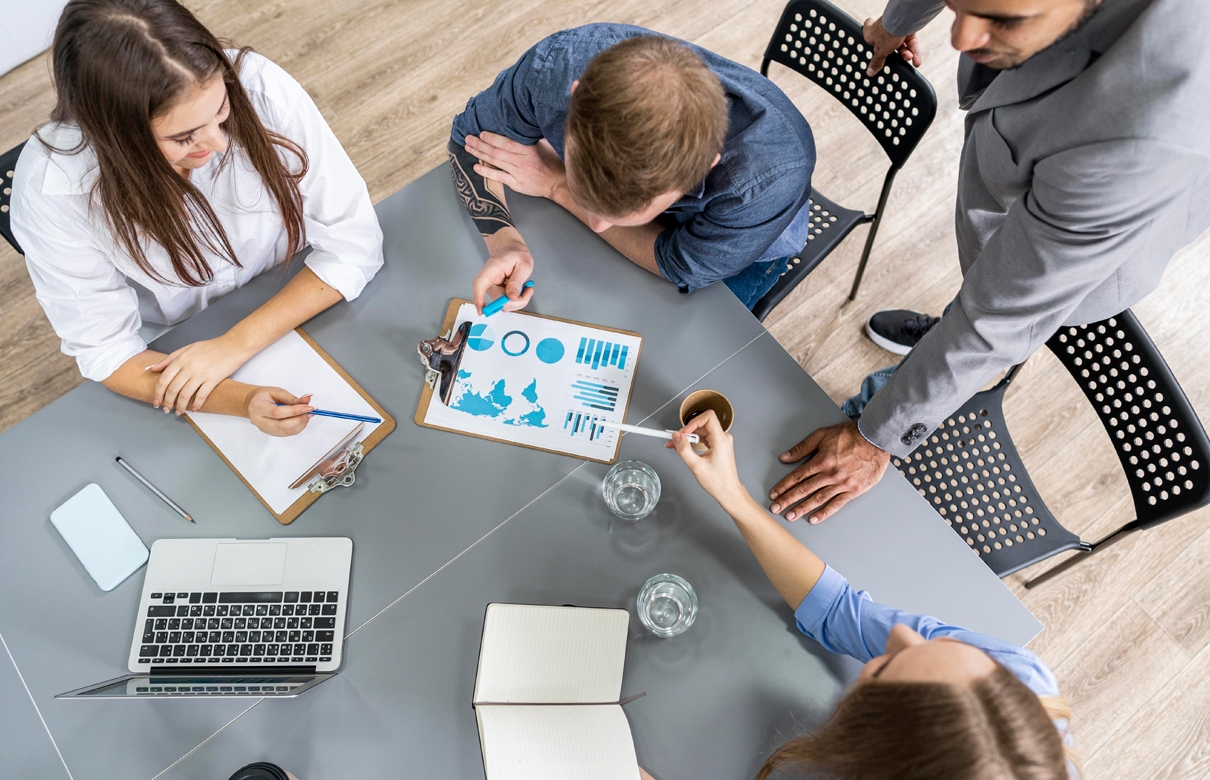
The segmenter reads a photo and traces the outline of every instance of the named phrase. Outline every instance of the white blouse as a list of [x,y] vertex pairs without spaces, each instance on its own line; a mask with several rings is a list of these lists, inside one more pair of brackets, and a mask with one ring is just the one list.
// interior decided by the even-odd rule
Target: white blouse
[[[94,152],[88,147],[73,155],[50,151],[34,137],[27,143],[16,165],[10,213],[13,232],[23,249],[37,297],[62,343],[62,352],[75,357],[84,378],[103,381],[130,358],[147,348],[138,331],[143,322],[175,325],[284,260],[288,238],[275,201],[243,151],[231,146],[224,155],[213,154],[205,166],[191,171],[190,180],[208,200],[243,268],[203,250],[215,278],[201,288],[162,282],[141,271],[116,240],[91,193],[98,175]],[[313,249],[304,262],[318,277],[352,301],[383,265],[382,233],[363,180],[305,89],[279,66],[251,52],[243,60],[240,79],[265,127],[294,141],[306,151],[310,169],[300,182],[307,244]],[[73,125],[49,124],[39,133],[59,149],[71,149],[80,141],[80,131]],[[148,262],[167,279],[177,279],[166,252],[159,245],[143,244]],[[222,156],[235,155],[221,172],[217,170]],[[284,154],[288,166],[294,155]]]

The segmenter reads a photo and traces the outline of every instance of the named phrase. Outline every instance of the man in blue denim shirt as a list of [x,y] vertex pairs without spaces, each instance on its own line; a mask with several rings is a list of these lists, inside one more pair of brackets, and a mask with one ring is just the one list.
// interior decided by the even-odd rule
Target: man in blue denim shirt
[[[520,288],[532,271],[532,259],[509,215],[502,185],[524,194],[547,197],[569,210],[632,261],[674,283],[683,294],[723,280],[750,309],[770,289],[805,242],[809,224],[808,198],[816,153],[810,127],[788,98],[763,75],[707,51],[631,25],[597,24],[557,32],[534,46],[454,118],[449,149],[451,169],[459,192],[492,253],[474,284],[475,302],[482,307],[488,293],[509,295],[508,311],[524,307],[531,293]],[[676,186],[643,189],[670,167],[681,171]]]

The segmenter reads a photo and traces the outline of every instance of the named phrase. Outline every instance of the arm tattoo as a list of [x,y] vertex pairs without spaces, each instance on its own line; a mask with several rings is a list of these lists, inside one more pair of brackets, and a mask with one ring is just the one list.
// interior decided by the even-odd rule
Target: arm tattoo
[[449,163],[455,188],[466,209],[480,233],[485,236],[492,235],[504,227],[515,227],[505,200],[502,189],[498,194],[490,189],[491,182],[475,172],[473,166],[480,161],[462,146],[451,139],[448,145]]

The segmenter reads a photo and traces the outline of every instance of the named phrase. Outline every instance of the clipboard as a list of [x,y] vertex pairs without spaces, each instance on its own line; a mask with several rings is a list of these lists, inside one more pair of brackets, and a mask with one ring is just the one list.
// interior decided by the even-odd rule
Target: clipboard
[[202,430],[188,414],[184,415],[189,424],[280,524],[286,525],[292,522],[325,492],[332,487],[352,485],[356,467],[363,457],[396,428],[396,421],[338,364],[300,327],[294,331],[371,406],[383,421],[367,438],[358,443],[341,442],[305,475],[327,476],[329,484],[319,491],[313,487],[300,497],[283,512],[277,513]]
[[[426,422],[427,413],[435,395],[435,383],[426,380],[423,388],[413,421],[419,426],[501,443],[609,465],[617,462],[621,439],[620,435],[615,441],[612,456],[608,459],[579,456],[557,450],[442,426]],[[524,316],[588,327],[598,330],[620,334],[642,339],[642,335],[636,332],[524,311],[515,312]],[[474,302],[466,299],[455,298],[451,300],[447,308],[439,333],[443,335],[452,334],[460,306]],[[627,394],[626,403],[622,410],[622,420],[628,413],[631,394]],[[633,358],[636,366],[641,355],[641,343]]]

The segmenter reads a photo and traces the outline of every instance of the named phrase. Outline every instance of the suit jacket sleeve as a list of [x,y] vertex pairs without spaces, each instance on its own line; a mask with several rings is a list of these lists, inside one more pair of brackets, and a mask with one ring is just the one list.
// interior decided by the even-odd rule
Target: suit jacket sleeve
[[904,36],[917,32],[925,26],[945,8],[945,0],[890,0],[883,14],[883,25],[887,32],[895,36]]
[[[1186,231],[1195,184],[1189,172],[1202,169],[1193,150],[1157,141],[1128,139],[1075,147],[1037,162],[1030,190],[1010,206],[1003,225],[992,236],[967,273],[950,310],[928,334],[865,409],[858,426],[867,440],[897,456],[908,455],[930,432],[1002,371],[1028,358],[1065,323],[1085,297],[1113,275],[1129,257],[1154,253],[1155,231]],[[1154,282],[1158,281],[1168,257],[1157,258]]]

